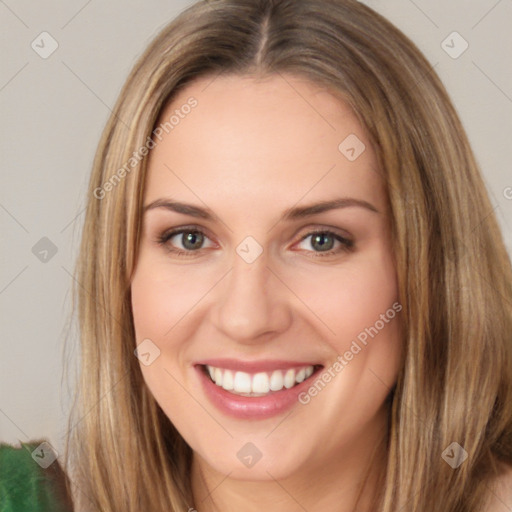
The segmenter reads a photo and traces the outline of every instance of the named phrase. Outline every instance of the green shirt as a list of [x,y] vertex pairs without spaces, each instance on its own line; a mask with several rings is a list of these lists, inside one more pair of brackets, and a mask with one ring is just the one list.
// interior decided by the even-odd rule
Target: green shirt
[[72,512],[73,507],[66,488],[66,477],[57,460],[53,460],[52,454],[45,448],[48,444],[41,446],[44,440],[22,443],[20,448],[0,443],[0,512]]

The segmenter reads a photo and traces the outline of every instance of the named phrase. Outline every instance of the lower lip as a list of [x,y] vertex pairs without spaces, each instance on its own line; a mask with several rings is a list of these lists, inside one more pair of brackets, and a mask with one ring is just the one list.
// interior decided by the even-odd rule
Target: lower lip
[[203,366],[196,366],[195,368],[198,372],[205,393],[212,403],[221,411],[233,417],[241,419],[262,419],[269,418],[284,413],[298,403],[298,395],[303,391],[310,386],[313,378],[318,373],[318,369],[307,379],[291,388],[269,393],[268,395],[259,397],[249,397],[237,395],[225,390],[221,387],[215,384],[206,374]]

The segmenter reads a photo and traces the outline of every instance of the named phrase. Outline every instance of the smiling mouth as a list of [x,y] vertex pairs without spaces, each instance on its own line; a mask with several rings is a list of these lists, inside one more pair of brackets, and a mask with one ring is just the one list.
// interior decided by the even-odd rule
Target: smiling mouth
[[235,395],[250,397],[257,397],[266,396],[283,390],[290,389],[309,379],[323,367],[322,365],[305,365],[281,370],[277,369],[273,371],[252,373],[221,368],[208,365],[201,365],[202,370],[214,384]]

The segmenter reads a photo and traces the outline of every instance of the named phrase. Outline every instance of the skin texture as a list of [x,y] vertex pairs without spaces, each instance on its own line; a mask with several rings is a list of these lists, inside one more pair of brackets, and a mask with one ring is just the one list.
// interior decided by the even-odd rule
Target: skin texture
[[[384,402],[397,377],[401,358],[400,313],[390,320],[306,406],[298,403],[287,413],[263,420],[241,420],[221,413],[204,394],[194,363],[204,358],[227,357],[244,360],[274,359],[319,362],[329,369],[365,328],[371,327],[399,298],[391,243],[389,215],[383,179],[367,136],[348,106],[321,88],[295,76],[286,75],[257,80],[251,77],[202,78],[188,85],[162,112],[166,120],[193,95],[199,104],[151,150],[143,205],[165,198],[211,209],[217,217],[211,221],[156,207],[145,212],[138,262],[132,283],[132,304],[137,344],[148,338],[160,349],[160,356],[141,370],[151,393],[194,451],[192,480],[196,507],[200,512],[214,510],[213,499],[220,510],[323,510],[352,511],[359,486],[375,447],[387,432],[387,411]],[[278,220],[286,209],[341,197],[355,198],[371,203],[379,212],[351,206],[292,221]],[[174,254],[171,248],[187,249],[181,234],[160,245],[157,238],[163,233],[179,227],[193,227],[206,233],[203,245],[191,257]],[[325,256],[309,234],[318,229],[330,229],[354,242],[350,252],[334,239],[335,255]],[[264,251],[253,263],[247,263],[235,250],[248,235],[254,238]],[[367,148],[352,162],[337,147],[349,134],[355,134]],[[237,452],[249,441],[262,453],[262,458],[249,469],[237,457]],[[382,458],[371,463],[376,474],[385,470]],[[361,501],[367,510],[368,490]]]

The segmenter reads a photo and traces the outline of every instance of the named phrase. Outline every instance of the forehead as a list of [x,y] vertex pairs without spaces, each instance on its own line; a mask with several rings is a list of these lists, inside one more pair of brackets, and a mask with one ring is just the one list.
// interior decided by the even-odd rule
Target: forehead
[[[266,201],[271,206],[286,208],[304,198],[305,202],[343,196],[353,196],[373,202],[381,211],[385,209],[384,190],[375,153],[362,126],[347,104],[313,83],[288,75],[277,75],[260,80],[240,76],[207,77],[194,81],[181,91],[163,110],[159,122],[165,128],[160,142],[151,150],[146,191],[146,202],[156,199],[164,193],[184,199],[210,199],[220,205],[227,201],[234,206],[239,199],[241,207]],[[188,109],[192,97],[195,106]]]

